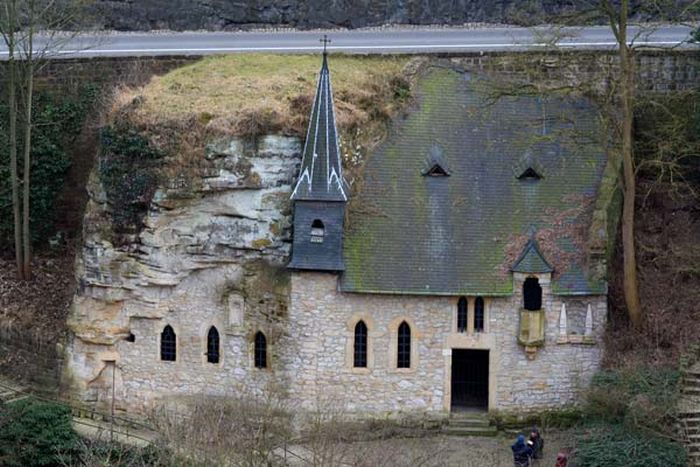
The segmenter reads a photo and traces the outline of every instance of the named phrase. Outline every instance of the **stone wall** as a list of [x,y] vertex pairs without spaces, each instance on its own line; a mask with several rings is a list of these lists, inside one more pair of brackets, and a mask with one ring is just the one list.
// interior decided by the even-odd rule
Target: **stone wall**
[[[108,403],[114,379],[117,408],[144,412],[159,399],[176,395],[211,394],[229,394],[265,386],[270,378],[270,370],[253,370],[249,350],[255,332],[260,329],[267,334],[274,355],[274,343],[287,311],[288,277],[280,271],[290,249],[289,200],[291,182],[300,160],[300,144],[297,138],[267,137],[255,141],[232,139],[210,145],[206,156],[213,165],[200,175],[199,190],[185,198],[175,196],[165,186],[157,192],[145,221],[145,227],[133,244],[117,247],[104,234],[110,211],[95,173],[89,185],[90,196],[84,228],[84,243],[77,267],[80,289],[74,300],[69,323],[73,336],[68,349],[66,379],[74,394],[89,402]],[[178,352],[176,362],[160,361],[159,335],[167,324],[173,326],[177,336]],[[221,337],[223,359],[217,364],[206,363],[206,334],[215,325]]]
[[[289,329],[280,345],[291,397],[307,409],[322,401],[350,413],[371,413],[378,416],[409,412],[447,412],[450,407],[451,353],[453,349],[489,349],[489,410],[516,411],[556,408],[577,402],[581,391],[599,367],[607,308],[606,296],[568,297],[551,295],[547,275],[539,275],[543,291],[543,307],[546,311],[545,345],[530,356],[517,341],[520,309],[522,302],[521,285],[524,277],[516,277],[514,296],[485,298],[486,312],[485,333],[458,333],[456,325],[457,297],[373,295],[341,293],[337,291],[336,276],[332,274],[301,272],[292,274]],[[588,303],[593,306],[593,338],[588,344],[577,338],[578,343],[559,343],[559,317],[562,302],[575,314],[585,313]],[[352,368],[352,342],[354,325],[363,318],[369,330],[369,364],[367,369]],[[413,355],[411,369],[396,369],[396,329],[404,319],[411,325]],[[470,313],[474,303],[470,299]]]
[[0,330],[0,373],[9,377],[13,380],[23,382],[31,386],[32,390],[42,395],[53,397],[58,395],[60,384],[61,371],[63,367],[63,356],[61,346],[51,339],[46,338],[30,329],[3,326]]
[[[433,57],[444,57],[457,61],[462,68],[471,71],[496,73],[508,79],[545,79],[553,81],[566,81],[576,83],[595,82],[598,89],[604,88],[617,68],[617,55],[611,52],[542,52],[510,53],[497,52],[449,53],[433,54]],[[54,59],[43,67],[38,78],[38,86],[72,88],[82,84],[92,84],[108,87],[119,85],[142,85],[155,75],[159,75],[199,60],[201,56],[159,56],[155,57],[107,57]],[[637,53],[638,84],[641,91],[655,91],[662,92],[693,89],[697,87],[700,57],[695,50],[674,50],[670,51],[641,51]],[[5,81],[5,63],[0,61],[0,83]]]
[[[117,85],[124,85],[131,86],[144,84],[153,76],[162,74],[200,59],[198,56],[160,56],[158,57],[108,57],[53,59],[49,61],[42,67],[37,76],[37,85],[38,89],[53,88],[73,89],[81,85],[90,84],[110,88]],[[6,67],[5,62],[0,62],[0,83],[4,83],[6,79]]]
[[[271,27],[280,26],[305,28],[328,27],[354,28],[390,24],[420,24],[457,25],[476,22],[520,24],[533,24],[545,22],[549,16],[570,13],[576,9],[576,2],[556,0],[533,0],[524,2],[515,0],[459,0],[455,1],[437,0],[405,0],[401,1],[383,0],[364,0],[323,2],[316,0],[207,0],[146,0],[136,1],[114,0],[98,0],[95,5],[100,24],[109,29],[132,30],[172,29],[177,30],[196,30],[200,29],[221,30],[265,26]],[[657,11],[652,15],[635,14],[635,19],[660,19]],[[688,0],[677,0],[676,5],[688,4]],[[664,11],[670,16],[673,11]]]

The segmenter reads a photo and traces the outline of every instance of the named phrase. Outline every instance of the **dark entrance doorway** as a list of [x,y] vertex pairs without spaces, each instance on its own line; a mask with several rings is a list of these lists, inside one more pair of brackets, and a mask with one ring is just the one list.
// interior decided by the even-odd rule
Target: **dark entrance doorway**
[[452,349],[452,356],[451,404],[453,409],[458,408],[471,408],[488,409],[488,403],[489,350],[480,350]]

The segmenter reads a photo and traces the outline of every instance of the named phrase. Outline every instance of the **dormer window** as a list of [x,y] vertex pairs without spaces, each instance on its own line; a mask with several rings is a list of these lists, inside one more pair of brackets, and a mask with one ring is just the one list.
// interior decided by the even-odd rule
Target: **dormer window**
[[323,223],[319,218],[313,221],[311,228],[311,238],[310,236],[311,243],[323,243],[325,232],[325,228]]
[[534,169],[535,168],[529,167],[523,171],[517,178],[521,180],[539,180],[543,177]]
[[449,174],[442,166],[438,164],[435,164],[423,173],[426,176],[438,177],[449,176]]

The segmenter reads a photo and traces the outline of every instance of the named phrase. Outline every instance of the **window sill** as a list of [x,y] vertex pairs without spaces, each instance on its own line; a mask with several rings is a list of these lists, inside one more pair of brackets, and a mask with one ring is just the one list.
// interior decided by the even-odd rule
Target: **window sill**
[[351,372],[352,374],[356,374],[367,375],[372,373],[372,369],[365,367],[351,367]]
[[408,374],[415,373],[417,368],[413,367],[409,367],[411,368],[391,368],[388,373]]
[[563,336],[558,336],[557,340],[557,344],[574,344],[593,345],[598,344],[593,336],[588,336],[576,334],[570,334]]

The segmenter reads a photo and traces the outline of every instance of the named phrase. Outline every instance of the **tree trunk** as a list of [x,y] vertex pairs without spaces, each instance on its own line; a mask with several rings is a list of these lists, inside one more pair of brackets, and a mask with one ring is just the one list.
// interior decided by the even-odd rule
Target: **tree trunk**
[[13,218],[14,234],[15,257],[18,277],[24,279],[23,268],[22,227],[19,196],[17,153],[17,103],[16,88],[17,82],[17,62],[15,56],[15,50],[16,46],[15,39],[16,9],[15,0],[11,0],[5,5],[7,20],[8,70],[8,95],[9,117],[9,142],[10,164],[10,179],[12,195]]
[[22,219],[23,223],[22,230],[24,259],[23,257],[23,275],[25,280],[30,280],[32,275],[31,266],[31,261],[32,257],[31,250],[30,215],[30,192],[32,124],[32,112],[34,77],[34,68],[33,39],[35,23],[35,6],[34,2],[30,2],[29,11],[30,15],[25,48],[26,84],[24,128],[25,132],[23,158],[23,215]]
[[619,49],[621,76],[622,134],[623,190],[622,236],[623,246],[623,285],[625,300],[629,317],[632,323],[636,328],[642,324],[642,313],[639,295],[637,272],[634,222],[635,210],[636,185],[633,152],[633,130],[635,87],[634,62],[633,51],[627,43],[627,28],[628,0],[622,0],[620,10],[618,44]]
[[[23,160],[24,158],[23,177],[23,223],[22,230],[24,259],[23,260],[23,275],[25,280],[30,280],[32,275],[31,268],[31,261],[32,257],[31,250],[30,217],[30,185],[31,163],[31,144],[32,122],[32,108],[34,77],[33,60],[30,55],[27,59],[27,72],[26,81],[27,85],[26,92],[25,133]],[[33,46],[30,34],[29,47]]]

